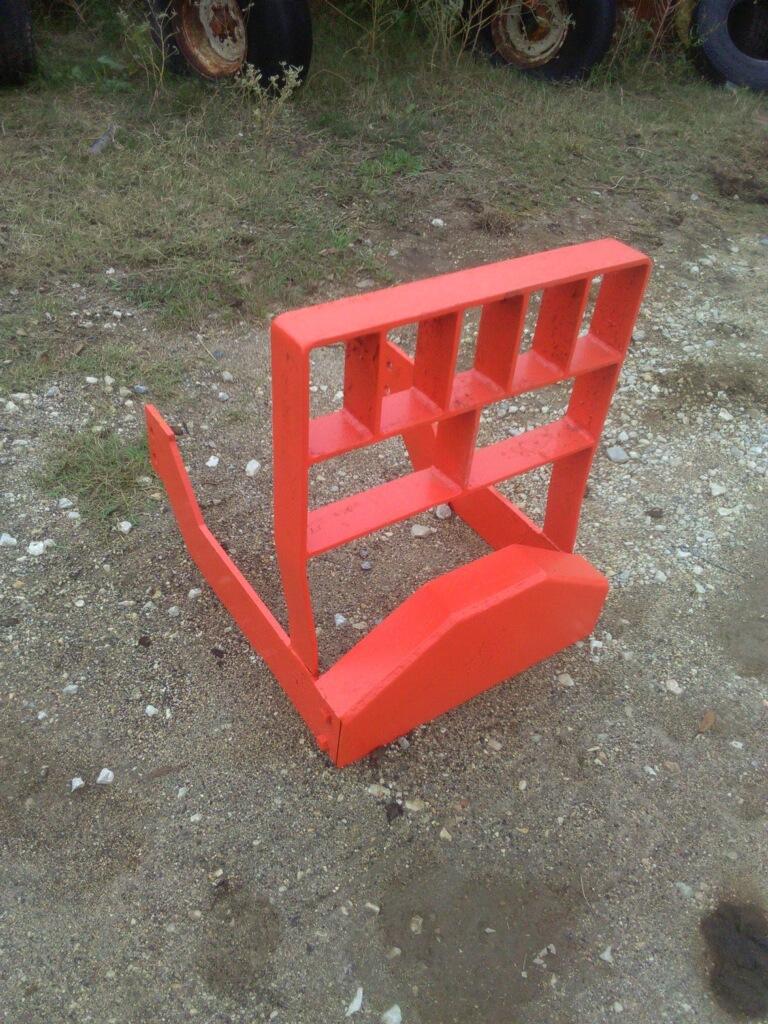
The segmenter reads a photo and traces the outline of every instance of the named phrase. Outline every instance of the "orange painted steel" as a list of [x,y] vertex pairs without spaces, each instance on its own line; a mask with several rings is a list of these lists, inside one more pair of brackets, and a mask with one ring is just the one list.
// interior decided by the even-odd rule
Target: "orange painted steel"
[[[201,572],[284,688],[323,748],[337,765],[347,764],[592,632],[607,593],[608,581],[573,550],[586,482],[649,275],[650,259],[616,240],[605,239],[450,274],[283,314],[272,323],[274,486],[274,534],[288,617],[286,631],[206,527],[173,434],[154,406],[145,407],[152,466],[163,481],[185,542]],[[308,575],[309,559],[445,502],[494,549],[489,555],[426,583],[327,671],[319,675],[317,641]],[[413,468],[406,476],[310,510],[310,466],[397,435],[404,438]],[[476,445],[480,416],[485,405],[568,380],[574,382],[566,412],[554,421],[481,448]],[[316,418],[310,417],[310,354],[316,347],[344,345],[343,408]],[[552,468],[543,526],[536,525],[493,485],[550,463]],[[467,311],[480,309],[473,367],[457,373],[456,362]],[[415,356],[410,357],[389,333],[408,325],[417,325]],[[541,295],[530,346],[523,351],[524,328],[532,294]],[[593,287],[598,288],[591,318],[586,311]]]

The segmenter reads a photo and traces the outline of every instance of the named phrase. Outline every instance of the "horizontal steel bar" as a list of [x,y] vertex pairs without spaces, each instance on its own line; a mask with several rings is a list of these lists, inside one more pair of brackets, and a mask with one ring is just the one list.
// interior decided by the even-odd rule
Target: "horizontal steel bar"
[[584,278],[646,265],[648,258],[615,239],[603,239],[469,269],[284,313],[273,321],[273,330],[290,339],[302,350],[444,315],[529,291],[535,291]]
[[599,339],[588,334],[578,339],[569,368],[563,370],[531,350],[521,353],[510,389],[506,391],[475,369],[456,374],[448,408],[442,410],[414,388],[408,388],[384,397],[382,407],[381,430],[375,434],[365,428],[357,419],[344,409],[311,420],[309,427],[309,463],[315,464],[400,434],[414,427],[437,422],[451,416],[476,409],[503,399],[557,384],[620,363],[621,355]]
[[365,491],[322,506],[308,513],[307,557],[313,557],[363,536],[477,489],[482,488],[592,447],[595,442],[592,436],[566,419],[561,419],[475,451],[467,488],[462,488],[444,474],[431,467],[414,472]]

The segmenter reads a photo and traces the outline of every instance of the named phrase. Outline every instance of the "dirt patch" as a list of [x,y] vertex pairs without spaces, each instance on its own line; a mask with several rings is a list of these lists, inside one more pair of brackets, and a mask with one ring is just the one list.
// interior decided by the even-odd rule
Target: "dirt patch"
[[768,204],[768,179],[752,174],[741,174],[715,170],[712,177],[720,194],[725,197],[739,199],[749,202],[764,204]]
[[753,577],[746,581],[739,598],[719,620],[719,629],[723,645],[735,669],[742,675],[765,678],[768,673],[768,565],[763,564]]
[[220,995],[239,1001],[259,992],[265,987],[271,960],[279,944],[281,929],[278,915],[267,898],[250,892],[231,882],[225,882],[215,888],[212,906],[204,916],[205,928],[198,950],[198,967],[207,987]]
[[759,373],[748,371],[742,366],[719,359],[716,366],[708,367],[693,361],[676,361],[673,367],[654,376],[664,394],[663,403],[666,415],[670,409],[677,410],[701,409],[716,401],[720,393],[731,401],[745,407],[768,409],[768,381]]
[[768,920],[763,909],[756,905],[725,902],[719,905],[701,921],[701,930],[713,962],[709,977],[713,993],[722,1007],[738,1019],[763,1020],[768,1013]]
[[[87,793],[79,792],[64,800],[70,789],[70,775],[64,766],[69,753],[23,727],[15,727],[5,720],[0,726],[0,777],[4,779],[0,801],[0,850],[6,845],[23,861],[45,855],[53,866],[45,885],[64,898],[77,896],[91,899],[120,875],[133,873],[139,866],[146,840],[141,798],[131,791],[118,792],[106,786],[92,786]],[[78,768],[89,781],[95,778],[104,764],[90,758]]]
[[522,880],[500,873],[475,876],[450,866],[424,870],[397,881],[383,896],[381,926],[389,947],[403,950],[399,967],[412,990],[417,991],[420,1019],[424,1024],[497,1024],[514,1007],[520,1007],[541,998],[545,989],[552,986],[552,977],[575,953],[574,925],[587,906],[577,884],[557,886],[552,882],[530,877]]

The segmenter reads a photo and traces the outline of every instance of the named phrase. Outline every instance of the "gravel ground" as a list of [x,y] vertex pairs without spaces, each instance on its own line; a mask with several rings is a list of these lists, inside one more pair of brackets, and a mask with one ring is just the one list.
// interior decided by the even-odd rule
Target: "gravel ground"
[[[348,769],[336,771],[316,749],[282,691],[196,573],[154,480],[127,534],[80,516],[74,495],[42,493],[37,474],[53,439],[107,424],[128,438],[141,432],[141,398],[125,391],[141,381],[50,380],[34,394],[2,397],[0,529],[18,542],[0,547],[3,700],[0,721],[2,884],[0,891],[0,1019],[4,1022],[283,1022],[293,1024],[342,1021],[360,986],[364,995],[355,1019],[376,1021],[396,1004],[405,1024],[725,1021],[732,1018],[711,989],[699,921],[724,898],[765,902],[768,871],[766,543],[768,241],[759,232],[731,238],[702,228],[681,250],[668,241],[655,246],[656,270],[591,478],[578,547],[613,583],[595,635]],[[203,339],[214,358],[162,410],[186,429],[179,442],[210,524],[277,613],[282,614],[270,534],[269,365],[264,333],[246,327]],[[406,522],[323,558],[313,570],[323,662],[328,664],[421,581],[481,554],[485,547],[460,522],[419,516],[437,532],[414,539]],[[405,457],[394,441],[379,457],[363,456],[335,479],[327,466],[315,483],[321,497],[403,471]],[[482,428],[488,441],[551,414],[560,396],[537,395],[487,411]],[[149,326],[140,316],[116,318],[97,295],[81,293],[75,307],[127,343]],[[512,490],[527,508],[540,506],[545,480],[538,472]],[[314,369],[318,397],[334,396],[338,369],[330,358]],[[613,445],[629,453],[623,464],[606,456]],[[255,457],[262,468],[248,477],[244,465]],[[115,775],[110,784],[96,784],[104,767]]]

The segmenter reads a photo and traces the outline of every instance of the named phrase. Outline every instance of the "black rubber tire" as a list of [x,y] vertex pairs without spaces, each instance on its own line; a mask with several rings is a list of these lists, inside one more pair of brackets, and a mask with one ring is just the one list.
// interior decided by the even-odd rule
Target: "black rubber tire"
[[[246,19],[248,45],[247,62],[260,72],[265,83],[274,78],[278,89],[284,81],[286,66],[302,68],[299,77],[303,81],[309,69],[313,44],[311,15],[308,0],[238,0]],[[148,16],[152,37],[164,56],[164,67],[174,74],[187,74],[194,73],[176,43],[174,28],[174,0],[148,0]]]
[[193,71],[177,46],[174,30],[174,13],[172,0],[147,0],[147,13],[152,39],[161,52],[163,60],[164,69],[174,74],[187,75]]
[[240,0],[247,22],[248,52],[247,60],[262,76],[263,82],[268,82],[274,77],[278,88],[282,85],[286,66],[301,69],[299,78],[302,82],[307,75],[311,61],[313,42],[311,13],[308,0]]
[[497,51],[489,22],[491,14],[488,8],[484,9],[479,38],[480,45],[493,63],[513,67],[530,77],[548,80],[577,80],[585,78],[593,68],[604,58],[610,47],[615,29],[617,13],[616,0],[567,0],[572,21],[562,46],[552,60],[538,67],[523,69],[511,64]]
[[0,85],[22,85],[36,70],[37,64],[30,9],[28,0],[0,0]]
[[693,23],[694,35],[694,59],[701,70],[716,82],[728,82],[758,91],[768,91],[768,0],[700,0],[694,13]]

